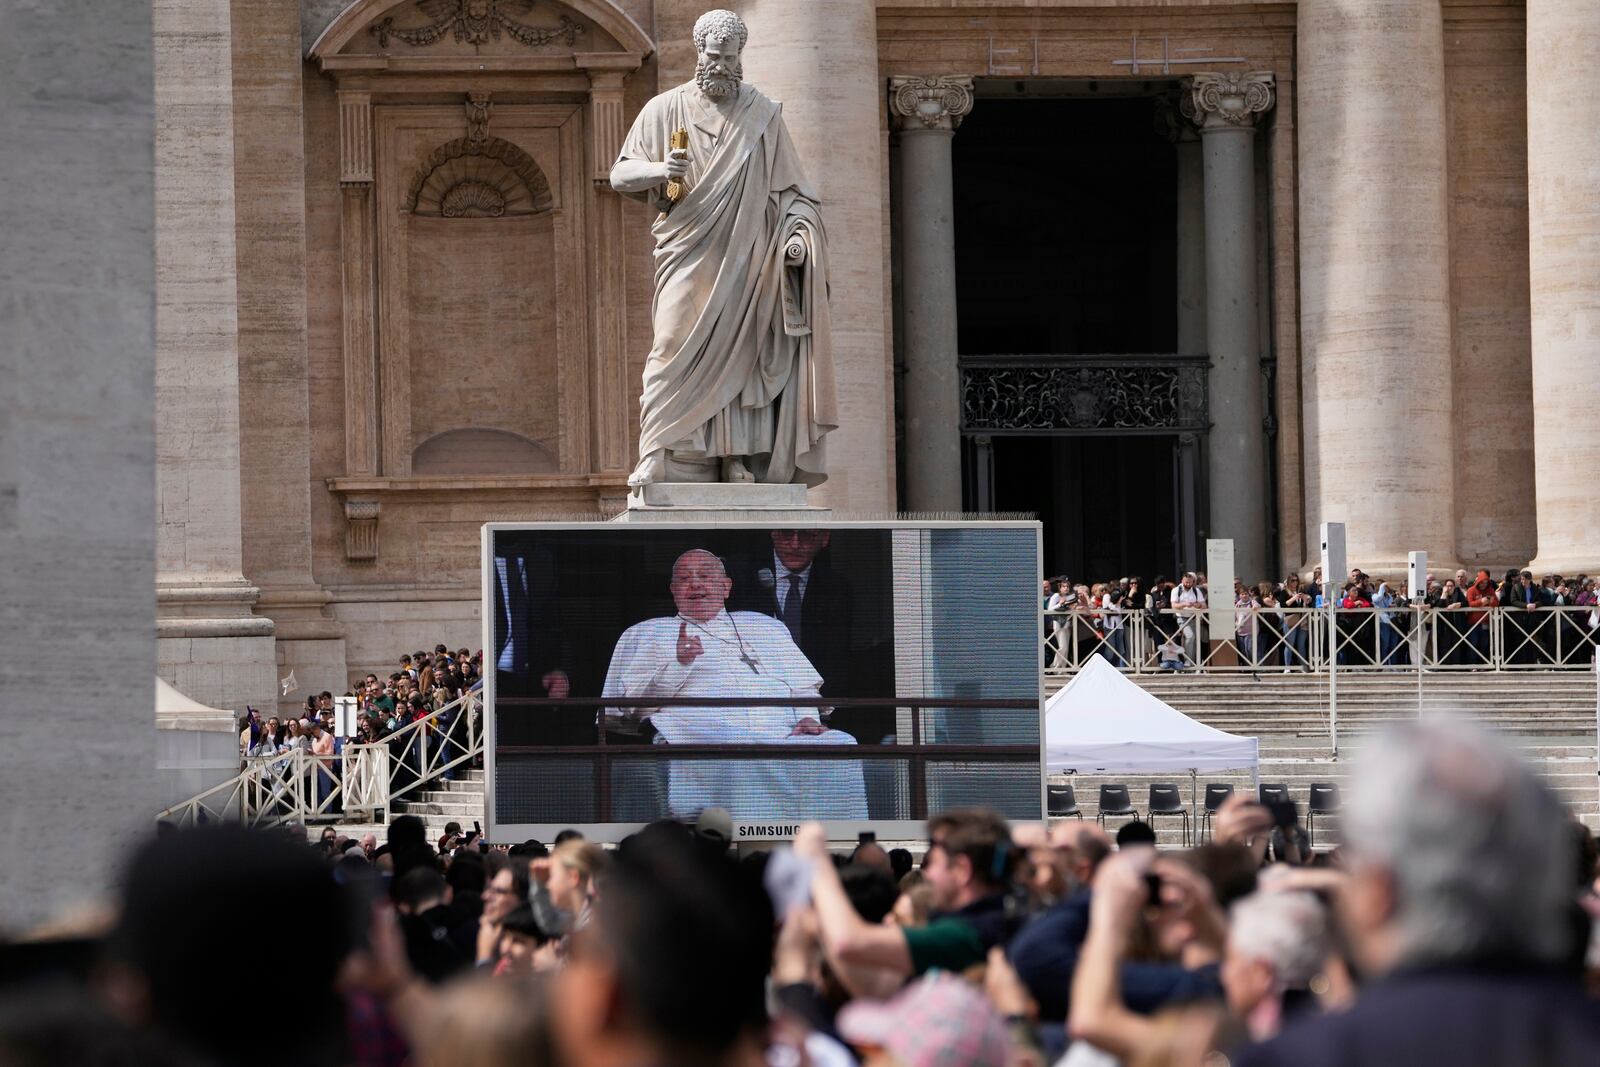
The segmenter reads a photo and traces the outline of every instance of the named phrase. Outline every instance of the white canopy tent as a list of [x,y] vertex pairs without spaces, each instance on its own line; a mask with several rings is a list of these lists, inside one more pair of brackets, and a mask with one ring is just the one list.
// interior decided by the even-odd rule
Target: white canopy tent
[[1049,773],[1189,773],[1193,782],[1194,775],[1249,767],[1254,783],[1259,786],[1259,739],[1232,735],[1192,719],[1139,687],[1105,659],[1096,655],[1046,704],[1046,762]]

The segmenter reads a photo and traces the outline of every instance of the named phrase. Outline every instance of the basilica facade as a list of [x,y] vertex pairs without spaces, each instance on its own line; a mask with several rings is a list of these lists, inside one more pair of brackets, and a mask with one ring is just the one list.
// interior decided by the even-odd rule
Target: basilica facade
[[[1262,579],[1314,564],[1320,522],[1346,522],[1352,564],[1394,573],[1420,548],[1437,568],[1522,565],[1568,573],[1600,570],[1600,513],[1590,500],[1600,441],[1600,24],[1578,0],[1075,0],[744,0],[744,77],[777,101],[824,207],[841,427],[829,439],[831,477],[810,498],[840,515],[1032,511],[1046,522],[1045,567],[1086,579],[1166,573],[1201,565],[1206,538],[1233,538],[1238,575]],[[158,660],[161,673],[192,697],[220,707],[271,706],[291,671],[303,697],[425,645],[479,646],[479,529],[484,522],[610,517],[624,508],[637,445],[639,388],[651,332],[652,209],[618,196],[606,180],[626,130],[646,99],[693,76],[692,24],[709,0],[154,0]]]

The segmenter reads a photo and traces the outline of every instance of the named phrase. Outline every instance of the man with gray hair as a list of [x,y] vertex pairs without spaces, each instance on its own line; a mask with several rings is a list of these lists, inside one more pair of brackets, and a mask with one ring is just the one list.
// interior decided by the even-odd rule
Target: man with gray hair
[[659,482],[755,482],[820,484],[825,478],[824,436],[838,425],[828,312],[826,246],[817,198],[782,119],[781,105],[743,81],[742,55],[749,34],[743,20],[731,10],[712,10],[697,19],[693,32],[696,77],[649,100],[635,120],[609,176],[615,191],[656,207],[652,349],[646,359],[640,411],[639,462],[629,481],[634,487]]
[[1263,1040],[1277,1033],[1285,1019],[1309,1001],[1312,980],[1322,971],[1331,950],[1325,907],[1312,893],[1301,891],[1258,891],[1236,902],[1230,911],[1229,935],[1220,975],[1232,1015],[1244,1022],[1253,1040]]
[[1600,1062],[1600,1008],[1585,998],[1575,965],[1588,934],[1576,903],[1576,855],[1571,847],[1568,815],[1555,795],[1516,754],[1494,737],[1460,721],[1438,721],[1405,725],[1370,747],[1346,813],[1349,882],[1339,892],[1338,907],[1358,970],[1374,978],[1350,1011],[1309,1020],[1239,1058],[1243,1065],[1450,1064],[1456,1067],[1592,1067]]

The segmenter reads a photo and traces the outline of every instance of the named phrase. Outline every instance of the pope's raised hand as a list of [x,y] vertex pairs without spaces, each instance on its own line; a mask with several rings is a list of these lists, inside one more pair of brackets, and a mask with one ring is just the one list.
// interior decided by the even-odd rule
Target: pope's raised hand
[[677,641],[676,656],[681,666],[688,666],[703,653],[703,647],[699,637],[688,633],[686,622],[681,622]]

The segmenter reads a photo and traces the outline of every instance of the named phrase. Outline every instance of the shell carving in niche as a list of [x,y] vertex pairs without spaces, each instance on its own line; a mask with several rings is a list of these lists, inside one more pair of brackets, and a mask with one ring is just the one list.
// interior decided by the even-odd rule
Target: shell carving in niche
[[446,191],[440,202],[441,214],[447,218],[471,218],[500,217],[506,213],[506,198],[498,189],[483,181],[468,179],[458,183]]
[[420,216],[459,218],[511,217],[535,214],[553,208],[551,191],[545,176],[532,159],[514,145],[492,136],[476,144],[463,138],[438,147],[417,173],[408,196],[410,210]]

